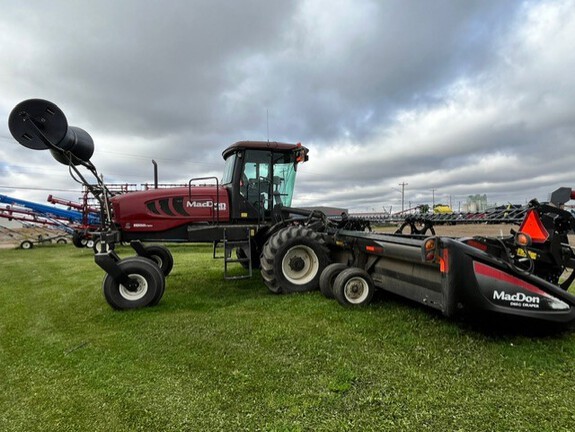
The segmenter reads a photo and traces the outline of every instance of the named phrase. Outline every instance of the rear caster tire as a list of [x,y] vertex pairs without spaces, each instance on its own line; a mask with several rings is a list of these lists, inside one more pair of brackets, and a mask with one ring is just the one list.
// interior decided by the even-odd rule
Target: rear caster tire
[[274,293],[287,293],[311,291],[319,288],[319,279],[322,271],[329,263],[328,250],[323,239],[319,233],[303,226],[289,226],[279,231],[270,237],[264,246],[261,258],[261,272],[264,282],[270,291]]
[[356,267],[343,270],[335,279],[333,289],[333,293],[338,302],[342,305],[348,307],[359,307],[368,305],[371,301],[374,295],[375,287],[372,278],[365,270]]
[[345,264],[341,263],[332,263],[326,267],[320,276],[319,283],[320,291],[326,298],[330,299],[334,298],[333,290],[334,282],[337,276],[344,270],[349,267]]
[[172,255],[169,249],[164,246],[158,245],[152,245],[147,247],[146,245],[145,250],[148,256],[148,258],[155,262],[160,269],[164,276],[168,276],[173,268],[174,260]]
[[130,257],[117,262],[118,267],[137,283],[136,287],[129,289],[123,285],[117,282],[108,274],[104,277],[103,284],[103,292],[106,300],[111,307],[118,310],[135,309],[158,304],[164,292],[165,286],[165,279],[158,266],[149,259],[140,257]]

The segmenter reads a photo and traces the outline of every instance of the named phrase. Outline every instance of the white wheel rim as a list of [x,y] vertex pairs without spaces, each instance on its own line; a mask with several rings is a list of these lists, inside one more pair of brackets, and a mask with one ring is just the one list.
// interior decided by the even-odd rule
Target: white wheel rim
[[289,282],[298,285],[303,285],[313,280],[319,270],[319,262],[316,254],[310,247],[303,245],[297,245],[289,249],[282,260],[282,270],[285,277]]
[[158,255],[153,255],[149,258],[151,258],[151,260],[155,262],[159,268],[162,268],[163,262],[162,258]]
[[119,288],[119,292],[122,297],[127,300],[132,301],[136,301],[144,297],[147,292],[148,288],[148,284],[146,280],[142,275],[136,274],[130,274],[129,278],[138,283],[138,287],[134,290],[128,290],[127,288],[120,284]]
[[344,295],[347,301],[352,304],[360,304],[367,299],[369,292],[369,286],[367,282],[364,278],[355,276],[357,277],[353,277],[347,281],[344,287]]

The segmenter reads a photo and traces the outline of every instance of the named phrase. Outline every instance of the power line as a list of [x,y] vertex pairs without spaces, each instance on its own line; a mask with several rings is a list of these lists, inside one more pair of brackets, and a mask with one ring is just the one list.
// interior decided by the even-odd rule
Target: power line
[[[26,173],[26,171],[37,171],[58,173],[62,173],[64,171],[51,167],[47,169],[45,165],[36,165],[14,164],[7,162],[3,162],[2,164],[5,169],[15,173]],[[168,162],[182,162],[182,159],[176,159],[151,157],[146,155],[139,155],[119,152],[107,151],[99,151],[99,153],[106,153],[116,155],[121,157],[150,160],[155,159],[153,160]],[[222,168],[224,163],[210,163],[189,161],[185,161],[186,164],[191,165],[204,166],[210,168],[215,168],[213,167]]]
[[1,168],[7,173],[23,174],[43,172],[42,173],[50,172],[51,173],[64,174],[65,171],[53,168],[51,169],[47,169],[43,166],[39,165],[14,165],[9,163],[4,163]]
[[32,187],[14,186],[4,185],[0,185],[0,188],[5,189],[26,190],[48,191],[69,192],[78,192],[78,189],[60,189],[48,188]]

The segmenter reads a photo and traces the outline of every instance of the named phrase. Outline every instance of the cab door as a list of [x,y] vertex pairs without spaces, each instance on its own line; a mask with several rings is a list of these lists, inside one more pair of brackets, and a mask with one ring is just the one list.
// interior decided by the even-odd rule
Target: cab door
[[239,193],[241,212],[240,217],[250,219],[264,220],[270,216],[272,205],[272,152],[268,151],[247,149],[244,153],[243,161],[239,183]]

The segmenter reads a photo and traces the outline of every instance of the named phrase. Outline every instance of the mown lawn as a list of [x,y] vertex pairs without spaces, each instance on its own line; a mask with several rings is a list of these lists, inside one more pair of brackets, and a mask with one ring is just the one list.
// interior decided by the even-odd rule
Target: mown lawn
[[279,297],[268,293],[257,274],[250,280],[227,282],[222,278],[223,262],[212,259],[210,246],[172,246],[175,262],[162,302],[154,308],[120,313],[109,308],[101,294],[102,271],[94,264],[90,251],[66,246],[46,246],[29,250],[0,250],[0,431],[353,431],[570,431],[575,430],[575,331],[540,331],[491,327],[446,320],[434,312],[394,298],[380,295],[372,306],[359,310],[347,310],[315,293]]

